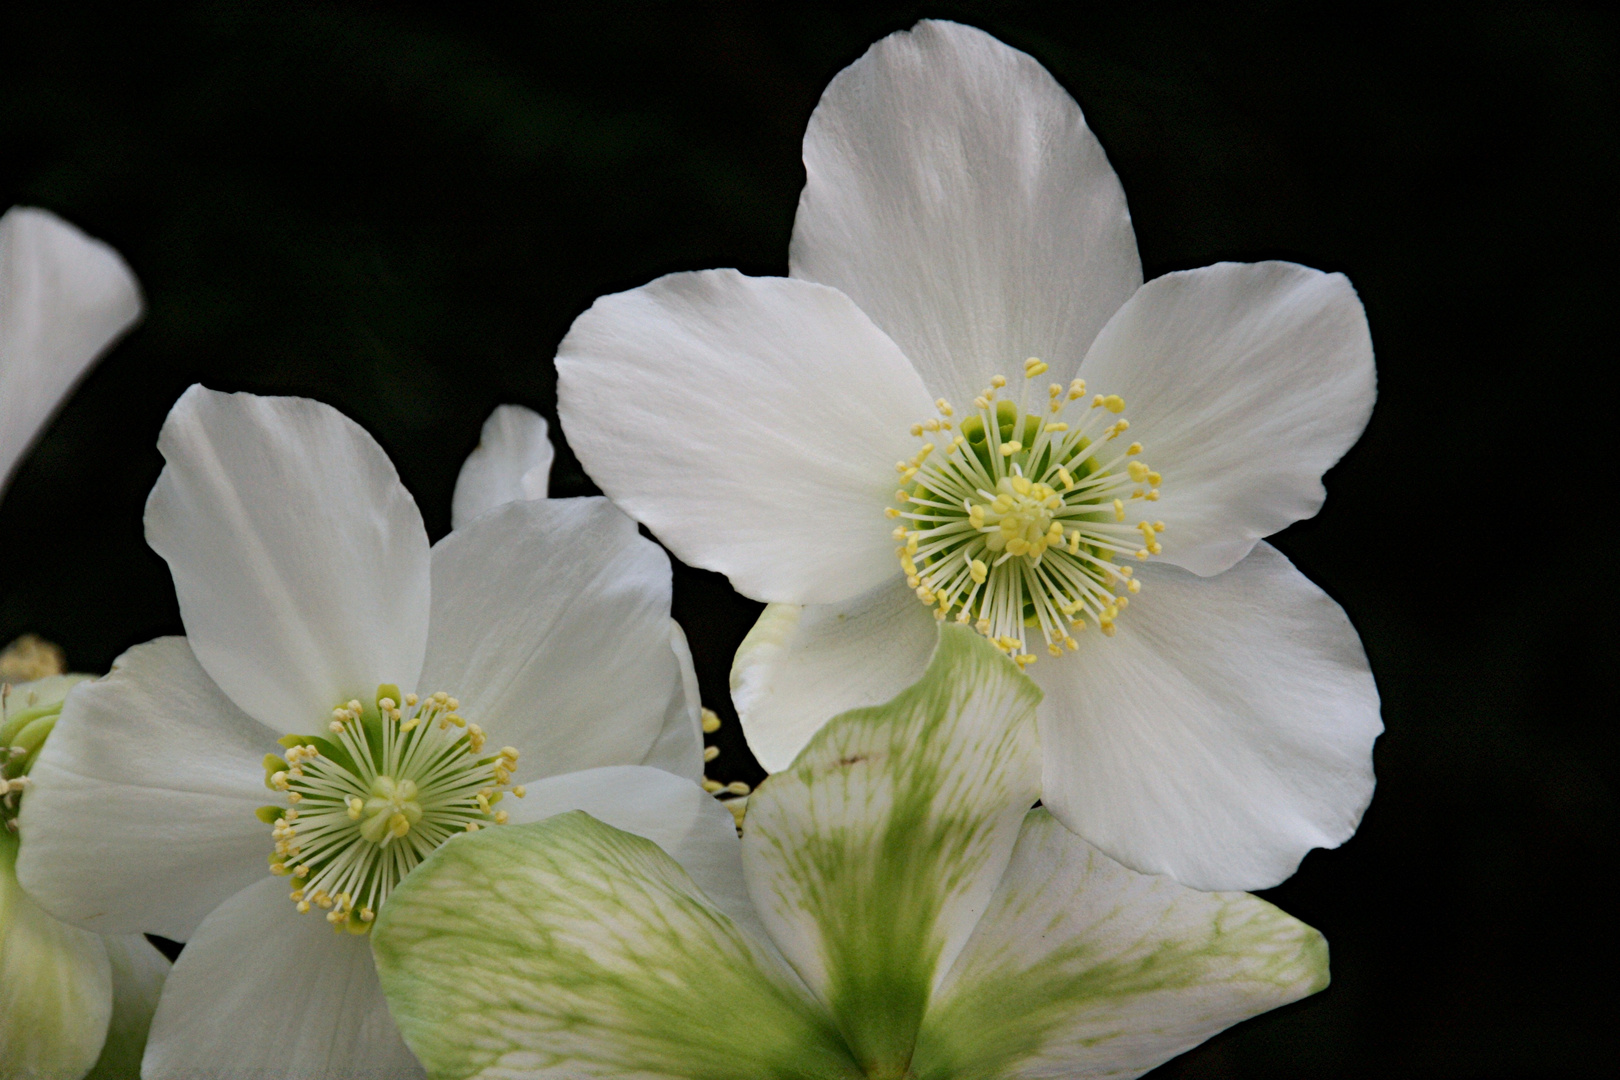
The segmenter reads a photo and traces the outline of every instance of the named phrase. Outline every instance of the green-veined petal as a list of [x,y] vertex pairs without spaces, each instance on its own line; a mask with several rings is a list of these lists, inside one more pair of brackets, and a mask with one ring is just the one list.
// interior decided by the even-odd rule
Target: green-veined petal
[[170,962],[141,935],[107,935],[102,938],[111,965],[113,1005],[105,1042],[94,1067],[84,1080],[137,1080],[149,1030]]

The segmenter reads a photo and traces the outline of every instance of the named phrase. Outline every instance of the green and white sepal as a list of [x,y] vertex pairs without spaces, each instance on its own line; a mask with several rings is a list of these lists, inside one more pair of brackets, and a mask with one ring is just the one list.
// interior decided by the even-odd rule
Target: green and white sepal
[[[397,889],[371,934],[381,982],[406,1041],[435,1079],[514,1077],[839,1078],[1135,1077],[1231,1024],[1326,986],[1327,948],[1319,933],[1246,893],[1202,893],[1116,864],[1036,808],[1040,764],[1033,720],[1039,693],[995,647],[967,630],[947,625],[925,677],[886,705],[842,714],[820,730],[790,768],[769,778],[753,797],[740,850],[716,806],[693,798],[668,774],[641,793],[632,811],[584,788],[552,801],[557,817],[456,838],[430,857]],[[640,782],[648,770],[619,769],[611,787]],[[753,906],[738,901],[739,879]]]

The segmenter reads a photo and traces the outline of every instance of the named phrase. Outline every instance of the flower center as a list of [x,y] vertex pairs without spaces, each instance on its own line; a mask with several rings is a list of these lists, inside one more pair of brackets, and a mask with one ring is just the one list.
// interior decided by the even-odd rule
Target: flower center
[[15,692],[8,686],[0,686],[0,828],[15,834],[21,798],[30,785],[28,772],[56,723],[62,709],[64,693],[57,693],[44,700],[34,689]]
[[953,435],[955,409],[943,398],[935,403],[939,413],[910,430],[925,442],[912,460],[896,463],[903,483],[886,515],[902,521],[893,532],[908,583],[941,621],[954,610],[957,622],[970,623],[1024,667],[1037,658],[1027,650],[1028,630],[1038,629],[1053,657],[1079,647],[1070,630],[1084,630],[1088,614],[1105,634],[1113,635],[1115,619],[1141,587],[1130,566],[1115,566],[1119,554],[1144,559],[1161,552],[1162,521],[1126,523],[1128,503],[1157,501],[1161,476],[1140,460],[1141,443],[1121,447],[1117,440],[1129,427],[1122,397],[1095,395],[1072,425],[1063,413],[1086,394],[1085,380],[1049,385],[1046,402],[1029,402],[1028,385],[1049,366],[1034,357],[1024,362],[1024,394],[1019,402],[998,398],[1008,380],[998,374]]
[[273,826],[270,873],[292,878],[291,899],[302,913],[319,906],[336,929],[365,934],[392,888],[423,859],[453,834],[507,821],[507,811],[493,809],[507,790],[522,798],[525,788],[510,783],[520,753],[509,746],[484,757],[485,732],[456,713],[460,702],[442,691],[422,698],[384,684],[370,704],[351,701],[334,709],[327,736],[288,735],[279,741],[287,753],[265,757],[266,786],[286,793],[288,806],[260,808],[260,819]]

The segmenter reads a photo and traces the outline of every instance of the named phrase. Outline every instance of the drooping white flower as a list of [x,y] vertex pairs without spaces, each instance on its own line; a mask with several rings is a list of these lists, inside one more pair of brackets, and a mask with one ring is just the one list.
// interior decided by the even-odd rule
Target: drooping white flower
[[1036,808],[1040,770],[1034,713],[1039,691],[979,636],[948,627],[925,678],[887,704],[834,717],[786,770],[768,778],[754,794],[740,846],[723,814],[678,781],[644,784],[636,807],[608,803],[573,777],[537,785],[531,795],[559,816],[534,824],[447,843],[402,888],[375,931],[379,976],[407,1040],[436,1078],[807,1078],[1128,1077],[1138,1075],[1233,1023],[1318,990],[1327,983],[1327,949],[1319,933],[1251,895],[1204,893],[1117,865]]
[[735,658],[732,692],[752,749],[766,769],[784,768],[834,708],[881,702],[917,677],[935,646],[939,620],[970,624],[1018,657],[1047,695],[1040,712],[1046,804],[1058,818],[1122,863],[1204,888],[1258,888],[1287,878],[1310,847],[1338,845],[1353,832],[1372,794],[1371,744],[1380,731],[1377,696],[1358,638],[1339,608],[1260,538],[1317,511],[1325,495],[1320,477],[1359,436],[1374,401],[1374,368],[1364,312],[1347,279],[1288,263],[1222,264],[1143,281],[1122,188],[1075,102],[1036,61],[967,26],[929,21],[880,41],[828,86],[804,137],[806,179],[793,234],[790,278],[749,278],[729,270],[677,274],[599,301],[576,321],[558,353],[560,414],[573,449],[598,485],[688,563],[724,573],[743,594],[771,603]]
[[158,1004],[142,1072],[148,1078],[227,1074],[338,1078],[418,1075],[378,991],[366,932],[394,887],[446,836],[525,817],[525,782],[611,764],[657,764],[693,778],[702,773],[694,744],[661,736],[692,721],[669,636],[669,560],[603,498],[517,502],[479,517],[430,549],[419,513],[380,446],[351,420],[313,400],[218,394],[193,386],[174,406],[158,441],[167,464],[147,504],[147,539],[170,565],[187,634],[130,649],[107,677],[74,692],[36,766],[21,821],[20,881],[51,913],[93,930],[154,932],[187,943]]

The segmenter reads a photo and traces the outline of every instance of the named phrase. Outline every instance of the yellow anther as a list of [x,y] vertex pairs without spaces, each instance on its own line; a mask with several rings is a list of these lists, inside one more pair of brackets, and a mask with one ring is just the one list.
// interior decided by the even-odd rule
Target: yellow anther
[[991,388],[999,389],[1005,386],[1007,381],[1005,377],[999,374],[992,377],[991,382]]
[[1061,645],[1057,643],[1048,643],[1047,649],[1050,655],[1054,657],[1060,657],[1063,651]]
[[1122,500],[1117,498],[1113,500],[1115,520],[1121,522],[1125,520],[1125,508]]
[[1123,398],[1118,395],[1108,395],[1100,399],[1101,404],[1109,411],[1117,415],[1123,411],[1125,407],[1125,402]]
[[921,425],[924,430],[934,432],[941,430],[942,426],[948,427],[948,425],[942,425],[940,421],[936,418],[930,418]]
[[1135,557],[1141,560],[1144,560],[1148,557],[1150,553],[1148,549],[1144,548],[1135,552]]
[[703,760],[706,762],[711,762],[719,756],[720,752],[720,748],[716,746],[706,746],[703,752]]
[[409,693],[405,695],[405,703],[407,707],[415,707],[419,701],[418,696],[414,693]]
[[1144,448],[1140,442],[1134,442],[1127,448],[1126,455],[1133,455],[1140,454]]
[[479,831],[480,827],[478,822],[474,821],[468,821],[465,825],[465,831],[471,833]]
[[1153,488],[1143,497],[1148,501],[1157,501],[1160,494],[1159,489]]
[[509,816],[507,811],[501,810],[503,811],[497,811],[494,815],[494,819],[497,825],[507,823]]
[[937,409],[945,416],[950,416],[954,415],[954,409],[945,398],[938,398],[935,403]]
[[1138,483],[1142,483],[1149,477],[1150,469],[1141,460],[1131,460],[1127,466],[1127,471],[1133,481]]
[[1024,362],[1024,372],[1026,379],[1031,379],[1037,377],[1045,372],[1049,369],[1049,365],[1037,358],[1031,357]]
[[1064,392],[1063,388],[1060,384],[1054,383],[1049,385],[1048,391],[1049,397],[1055,399],[1061,397]]
[[1068,425],[1064,422],[1053,422],[1045,425],[1045,431],[1050,432],[1064,432],[1068,430]]
[[1021,442],[1015,440],[1000,444],[1000,452],[1002,457],[1009,457],[1023,448]]
[[518,798],[524,798],[526,795],[526,787],[522,785],[518,785],[511,789],[514,796]]
[[919,422],[911,426],[910,431],[911,435],[915,437],[919,437],[922,435],[923,427]]
[[986,580],[988,572],[988,568],[982,560],[975,559],[970,562],[970,575],[975,582],[982,585]]
[[701,708],[701,728],[704,733],[712,733],[718,730],[722,725],[721,719],[713,710],[706,708]]
[[1068,394],[1069,400],[1077,400],[1085,394],[1086,388],[1086,383],[1084,379],[1076,378],[1071,382]]
[[910,500],[909,492],[905,489],[901,488],[896,490],[895,497],[896,501],[904,504]]
[[1127,583],[1127,590],[1132,594],[1139,593],[1141,586],[1139,581],[1132,579]]
[[974,402],[977,407],[982,410],[989,410],[991,403],[989,398],[983,395],[975,397]]
[[893,507],[885,508],[885,515],[891,519],[898,519],[901,515],[901,511]]
[[1072,476],[1065,467],[1060,467],[1057,474],[1060,481],[1063,485],[1065,491],[1073,490],[1075,483]]

